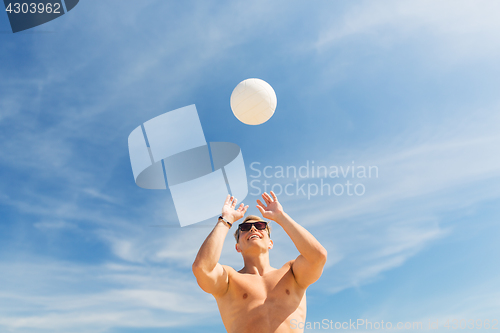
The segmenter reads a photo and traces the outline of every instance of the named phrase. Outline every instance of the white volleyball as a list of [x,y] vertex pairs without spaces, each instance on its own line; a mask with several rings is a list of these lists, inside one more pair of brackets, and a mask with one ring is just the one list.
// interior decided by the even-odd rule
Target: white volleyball
[[277,103],[277,97],[272,87],[266,82],[260,79],[252,78],[243,81],[238,84],[231,94],[230,103],[233,113],[237,119],[246,124],[251,125],[258,125],[263,123],[270,119],[274,113]]

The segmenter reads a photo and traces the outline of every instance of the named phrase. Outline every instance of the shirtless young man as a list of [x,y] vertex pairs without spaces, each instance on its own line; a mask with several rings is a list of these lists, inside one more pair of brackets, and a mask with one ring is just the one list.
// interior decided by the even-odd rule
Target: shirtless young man
[[242,204],[236,209],[237,199],[228,195],[222,209],[222,214],[214,228],[202,245],[192,266],[194,274],[200,287],[206,292],[212,294],[216,299],[224,326],[229,333],[265,333],[304,332],[296,324],[305,322],[306,312],[306,297],[305,292],[308,286],[318,280],[322,273],[327,256],[327,250],[306,230],[285,213],[275,194],[271,191],[271,196],[265,192],[262,196],[264,203],[257,199],[257,207],[264,218],[275,221],[284,229],[297,248],[300,254],[295,260],[291,260],[278,269],[271,267],[269,261],[269,251],[273,246],[273,242],[270,238],[270,230],[263,220],[256,216],[248,216],[237,228],[235,235],[237,241],[236,250],[242,254],[245,265],[239,272],[228,266],[218,263],[225,238],[232,224],[243,217],[248,207]]

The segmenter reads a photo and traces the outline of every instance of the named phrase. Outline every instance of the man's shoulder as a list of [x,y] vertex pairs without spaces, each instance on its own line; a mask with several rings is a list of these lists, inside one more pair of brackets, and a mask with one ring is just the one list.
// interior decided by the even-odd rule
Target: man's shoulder
[[221,265],[227,274],[229,276],[233,276],[234,274],[238,274],[238,273],[233,267],[226,265]]
[[229,273],[230,271],[232,272],[236,272],[235,269],[230,266],[226,265],[221,265],[226,271],[227,272]]

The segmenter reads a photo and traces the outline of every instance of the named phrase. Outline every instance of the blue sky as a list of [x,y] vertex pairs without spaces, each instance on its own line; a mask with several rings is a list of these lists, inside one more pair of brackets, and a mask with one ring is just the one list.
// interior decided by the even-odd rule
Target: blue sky
[[[379,177],[323,179],[330,184],[361,183],[365,189],[364,195],[279,196],[286,211],[315,235],[330,253],[322,279],[308,289],[308,321],[332,320],[342,322],[361,318],[376,322],[439,321],[441,332],[446,319],[500,320],[499,218],[500,214],[500,112],[500,42],[499,3],[495,1],[188,1],[143,0],[139,2],[111,0],[107,1],[81,1],[68,15],[23,33],[11,34],[6,13],[0,17],[0,332],[110,332],[224,332],[214,299],[199,289],[189,267],[215,219],[194,227],[180,228],[169,191],[144,190],[135,185],[128,155],[127,136],[140,124],[167,111],[196,103],[207,141],[234,142],[241,147],[250,181],[257,179],[249,164],[258,161],[263,166],[302,166],[309,163],[326,166],[377,166]],[[239,81],[254,77],[266,80],[276,91],[278,104],[275,115],[262,126],[243,125],[230,113],[229,96]],[[274,225],[271,263],[278,267],[298,254],[279,226]],[[228,236],[220,262],[241,267],[242,261]],[[297,180],[273,177],[267,181],[283,186]],[[300,179],[305,184],[320,184],[321,178]],[[258,196],[249,194],[244,202],[253,206]]]

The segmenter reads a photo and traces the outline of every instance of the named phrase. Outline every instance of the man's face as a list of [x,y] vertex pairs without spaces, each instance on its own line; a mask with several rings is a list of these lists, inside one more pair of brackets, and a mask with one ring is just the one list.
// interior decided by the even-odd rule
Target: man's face
[[[252,248],[259,248],[262,250],[267,250],[272,248],[273,243],[269,236],[267,228],[259,230],[253,225],[250,230],[246,231],[239,230],[239,239],[236,245],[236,249],[238,252],[242,252]],[[254,221],[250,220],[244,223],[244,224],[256,222],[260,222],[258,220]]]

